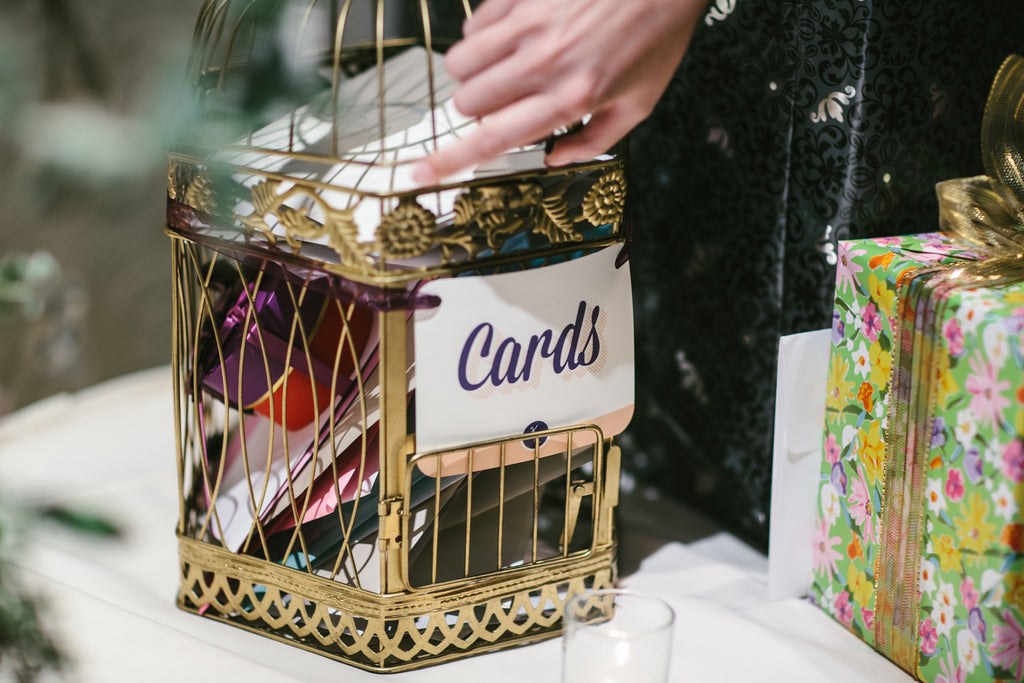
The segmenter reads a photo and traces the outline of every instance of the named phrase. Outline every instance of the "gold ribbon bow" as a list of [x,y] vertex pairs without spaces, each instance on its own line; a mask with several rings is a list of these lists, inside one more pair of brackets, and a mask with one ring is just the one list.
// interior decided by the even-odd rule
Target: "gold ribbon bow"
[[983,259],[964,268],[964,274],[988,281],[988,285],[1006,284],[1024,279],[1024,146],[1024,57],[1012,55],[1002,63],[993,83],[986,106],[982,124],[982,154],[986,175],[944,181],[937,184],[940,226],[945,231],[966,241],[979,251]]

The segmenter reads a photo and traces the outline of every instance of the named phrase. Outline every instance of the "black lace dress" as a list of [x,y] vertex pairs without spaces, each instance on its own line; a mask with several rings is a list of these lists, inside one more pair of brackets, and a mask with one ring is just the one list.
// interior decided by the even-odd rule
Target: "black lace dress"
[[624,439],[625,468],[636,477],[709,514],[762,548],[767,539],[776,360],[779,335],[829,327],[837,239],[937,230],[936,181],[983,173],[979,144],[982,113],[992,77],[1007,54],[1024,51],[1024,5],[1008,0],[969,3],[952,0],[712,0],[683,65],[653,116],[630,136],[631,192],[635,222],[631,261],[637,326],[637,411]]

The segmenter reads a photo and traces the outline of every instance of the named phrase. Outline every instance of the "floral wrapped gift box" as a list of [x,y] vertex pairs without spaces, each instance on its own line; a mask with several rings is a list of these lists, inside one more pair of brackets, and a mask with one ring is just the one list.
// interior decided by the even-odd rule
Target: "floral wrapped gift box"
[[814,558],[813,600],[853,632],[921,681],[1024,680],[1024,520],[1019,510],[1024,496],[1024,305],[1024,182],[1012,146],[1018,124],[1013,115],[1024,101],[1024,60],[1012,57],[1000,71],[986,110],[983,134],[988,175],[939,184],[942,233],[840,243]]

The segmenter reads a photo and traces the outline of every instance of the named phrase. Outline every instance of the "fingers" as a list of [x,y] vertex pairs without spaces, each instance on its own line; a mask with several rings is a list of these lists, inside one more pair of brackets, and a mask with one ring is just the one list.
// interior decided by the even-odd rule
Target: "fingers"
[[493,158],[511,149],[529,145],[547,136],[562,123],[557,109],[546,95],[535,95],[514,103],[485,120],[464,138],[449,146],[439,150],[417,164],[412,171],[414,181],[423,184],[435,184],[445,177]]
[[453,102],[457,110],[465,116],[483,118],[527,97],[545,90],[535,85],[522,60],[512,59],[505,59],[460,84],[455,91]]
[[564,52],[558,38],[559,32],[550,25],[551,0],[488,0],[467,24],[464,38],[449,49],[445,57],[445,65],[450,75],[461,83],[460,94],[456,101],[457,108],[467,116],[482,116],[524,96],[530,91],[541,91],[549,84],[551,71],[558,56]]
[[629,107],[616,104],[598,113],[594,114],[583,128],[577,132],[560,139],[549,154],[545,157],[545,163],[551,166],[561,166],[576,162],[587,161],[607,151],[617,142],[626,136],[633,127],[644,117],[632,114]]
[[464,81],[514,53],[520,36],[520,29],[506,21],[485,28],[455,44],[445,54],[445,66],[451,76],[460,81]]
[[[475,166],[505,152],[548,137],[552,131],[593,113],[591,120],[582,131],[559,140],[544,161],[553,166],[588,160],[610,148],[650,113],[679,63],[705,0],[662,0],[646,3],[613,0],[486,0],[465,25],[466,38],[449,50],[445,64],[459,83],[454,96],[454,107],[464,115],[483,119],[483,123],[461,140],[423,160],[413,173],[420,182],[433,182],[468,167]],[[622,35],[634,36],[620,49],[611,49]]]
[[504,18],[520,0],[487,0],[474,10],[471,16],[464,22],[463,29],[464,36],[468,36]]

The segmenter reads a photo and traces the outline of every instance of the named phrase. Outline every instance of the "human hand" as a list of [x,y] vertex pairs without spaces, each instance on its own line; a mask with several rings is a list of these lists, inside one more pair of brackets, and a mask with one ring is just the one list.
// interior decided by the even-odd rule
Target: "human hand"
[[486,0],[464,24],[464,39],[450,48],[444,64],[459,84],[454,95],[454,106],[463,114],[483,121],[461,140],[426,157],[413,170],[414,179],[428,185],[458,171],[485,162],[509,150],[541,141],[560,128],[570,128],[589,114],[589,122],[579,130],[559,139],[544,159],[551,167],[590,159],[606,151],[651,113],[684,55],[706,0]]

